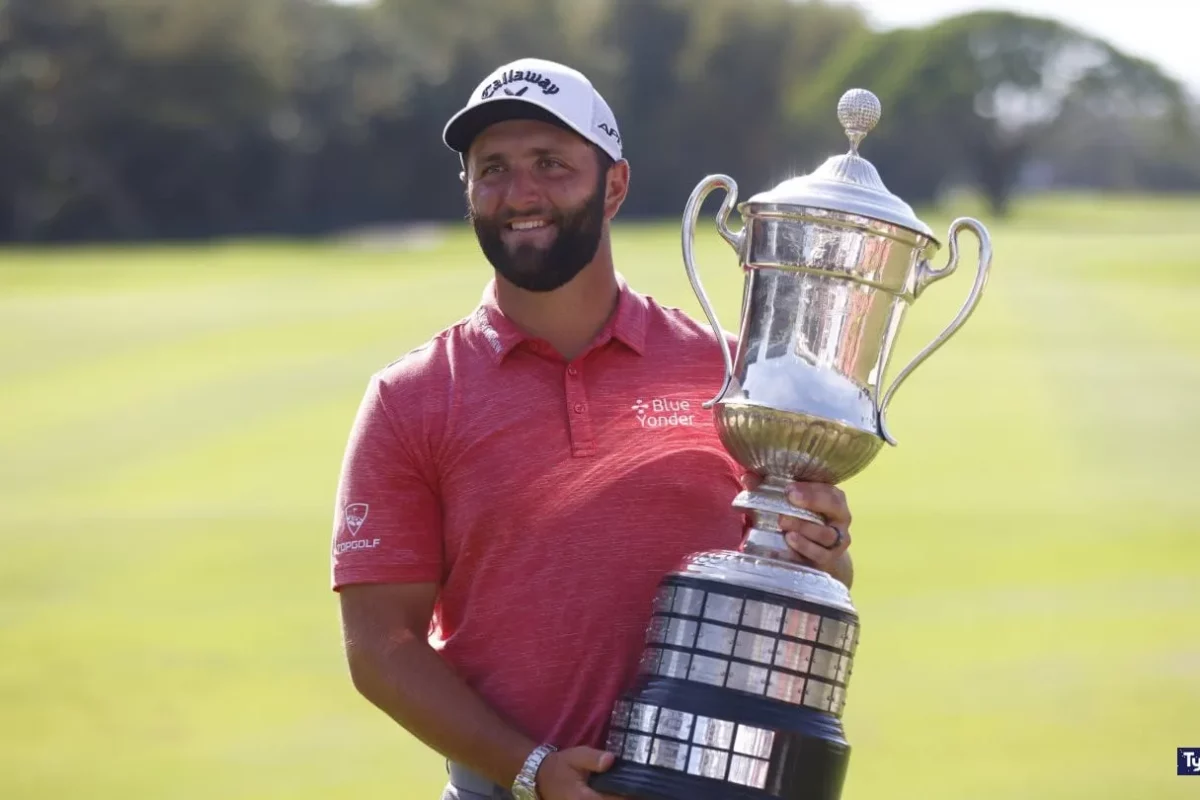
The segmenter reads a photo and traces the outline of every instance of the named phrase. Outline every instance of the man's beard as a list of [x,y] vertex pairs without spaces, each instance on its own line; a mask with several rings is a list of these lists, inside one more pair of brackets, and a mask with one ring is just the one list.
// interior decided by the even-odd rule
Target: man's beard
[[[471,212],[470,218],[484,255],[502,277],[520,288],[534,292],[550,292],[568,283],[594,258],[602,236],[604,219],[604,182],[602,177],[594,193],[580,206],[565,212],[555,209],[517,214],[505,210],[491,218],[483,218]],[[548,215],[557,232],[552,243],[545,248],[523,243],[511,252],[502,240],[501,235],[511,218]]]

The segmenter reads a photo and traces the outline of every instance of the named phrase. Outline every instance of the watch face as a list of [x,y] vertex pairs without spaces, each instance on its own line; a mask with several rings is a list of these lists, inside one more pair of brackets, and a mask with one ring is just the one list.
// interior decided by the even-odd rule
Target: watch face
[[515,800],[537,800],[536,795],[527,787],[518,783],[513,788],[511,793],[514,799]]

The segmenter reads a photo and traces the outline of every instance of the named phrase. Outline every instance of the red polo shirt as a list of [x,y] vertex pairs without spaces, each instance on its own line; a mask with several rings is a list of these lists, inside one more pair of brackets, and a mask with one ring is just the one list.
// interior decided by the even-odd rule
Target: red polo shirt
[[364,582],[438,582],[441,587],[429,641],[485,701],[533,739],[566,746],[602,746],[611,707],[635,674],[656,586],[684,555],[700,550],[737,547],[742,535],[743,516],[731,507],[740,470],[719,443],[711,416],[702,406],[723,384],[723,362],[712,332],[681,312],[634,292],[622,281],[617,312],[583,355],[567,363],[546,342],[525,336],[497,307],[492,283],[474,313],[373,376],[352,430],[337,495],[332,562],[333,588]]

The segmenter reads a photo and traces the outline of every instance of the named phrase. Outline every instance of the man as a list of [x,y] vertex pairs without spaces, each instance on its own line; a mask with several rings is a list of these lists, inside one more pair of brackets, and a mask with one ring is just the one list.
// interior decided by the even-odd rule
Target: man
[[[614,267],[609,225],[627,194],[630,172],[612,110],[581,73],[557,63],[524,58],[499,68],[481,83],[443,132],[446,144],[460,154],[471,223],[494,274],[474,312],[372,377],[350,437],[337,496],[332,572],[341,603],[347,656],[354,684],[366,698],[450,762],[445,800],[517,796],[559,800],[599,800],[587,780],[613,760],[602,750],[610,708],[634,677],[655,590],[661,578],[689,552],[740,545],[745,519],[730,506],[743,476],[721,446],[703,403],[722,382],[723,364],[713,331],[631,289]],[[842,493],[831,486],[799,485],[792,501],[826,516],[830,526],[797,523],[788,543],[810,563],[850,583],[848,513]]]

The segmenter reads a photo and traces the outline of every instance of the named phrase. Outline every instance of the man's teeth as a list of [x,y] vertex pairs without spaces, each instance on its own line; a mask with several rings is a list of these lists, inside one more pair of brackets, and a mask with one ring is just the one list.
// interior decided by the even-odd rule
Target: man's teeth
[[525,230],[537,228],[545,226],[547,223],[541,220],[536,220],[532,221],[519,221],[511,223],[511,227],[515,230]]

